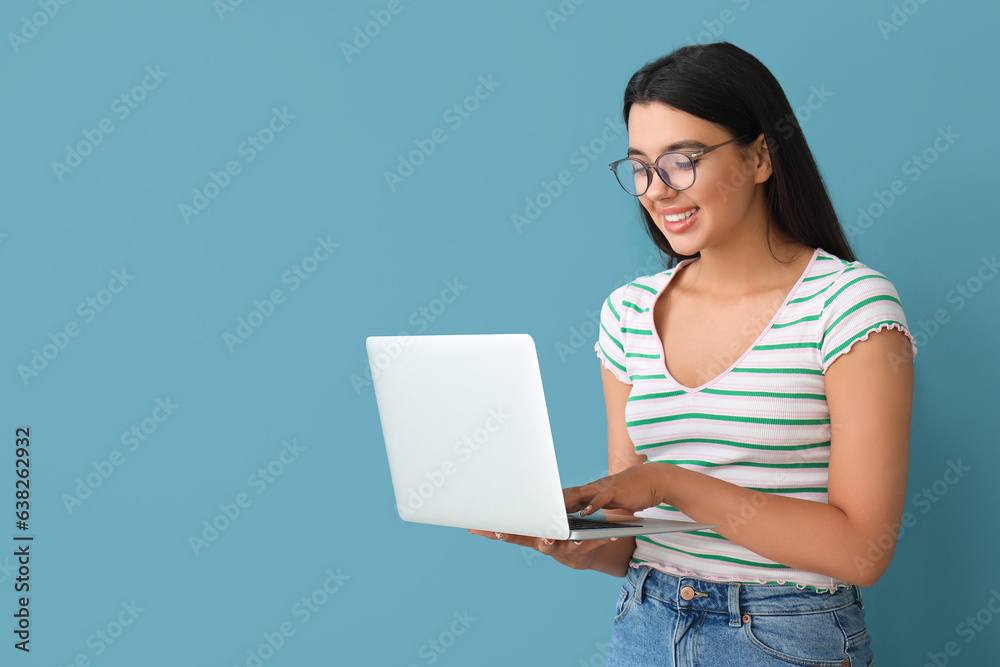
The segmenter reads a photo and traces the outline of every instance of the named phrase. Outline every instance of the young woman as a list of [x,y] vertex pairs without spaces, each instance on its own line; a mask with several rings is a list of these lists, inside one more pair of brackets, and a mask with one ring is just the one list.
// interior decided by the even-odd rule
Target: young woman
[[625,576],[609,651],[608,665],[778,665],[851,666],[872,664],[859,588],[876,583],[891,559],[904,503],[915,350],[895,288],[885,277],[855,260],[798,123],[778,82],[756,58],[728,43],[684,47],[640,69],[627,84],[623,111],[629,134],[628,157],[610,165],[623,189],[637,198],[651,238],[676,264],[660,274],[638,279],[614,291],[604,304],[596,351],[601,363],[608,422],[609,477],[565,491],[567,510],[589,514],[601,509],[719,525],[715,530],[574,543],[500,534],[486,536],[535,548],[569,566]]

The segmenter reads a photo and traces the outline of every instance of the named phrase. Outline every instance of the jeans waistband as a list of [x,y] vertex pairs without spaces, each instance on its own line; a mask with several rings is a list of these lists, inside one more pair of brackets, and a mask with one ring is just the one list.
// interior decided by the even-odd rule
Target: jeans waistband
[[861,599],[860,590],[855,586],[824,593],[800,589],[794,585],[742,583],[738,582],[716,582],[687,577],[678,577],[666,574],[648,566],[630,567],[626,578],[632,585],[636,603],[641,604],[645,598],[652,597],[675,606],[680,610],[686,609],[728,614],[730,626],[739,627],[744,620],[743,615],[782,615],[826,612],[847,607]]

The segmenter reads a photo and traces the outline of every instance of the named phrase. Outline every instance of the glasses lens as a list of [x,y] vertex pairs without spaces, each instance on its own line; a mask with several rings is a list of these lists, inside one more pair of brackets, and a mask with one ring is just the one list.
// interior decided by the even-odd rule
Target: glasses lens
[[656,164],[658,172],[665,182],[672,187],[679,190],[685,189],[693,185],[695,176],[693,161],[686,155],[681,153],[667,153],[660,157]]
[[645,192],[648,186],[647,173],[643,164],[633,159],[625,159],[617,163],[614,170],[618,181],[625,190],[633,196],[637,196],[641,193]]

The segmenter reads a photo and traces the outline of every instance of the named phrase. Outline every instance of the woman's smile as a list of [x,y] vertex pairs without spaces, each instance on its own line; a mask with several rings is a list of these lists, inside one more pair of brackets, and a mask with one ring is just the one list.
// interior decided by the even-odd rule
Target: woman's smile
[[696,206],[670,206],[666,207],[657,207],[656,210],[663,222],[663,227],[665,231],[675,234],[683,232],[690,228],[695,222],[700,208]]

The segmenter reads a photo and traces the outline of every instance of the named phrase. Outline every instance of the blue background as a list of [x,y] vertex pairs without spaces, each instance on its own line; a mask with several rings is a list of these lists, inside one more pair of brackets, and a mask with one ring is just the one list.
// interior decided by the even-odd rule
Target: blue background
[[[619,582],[457,530],[401,523],[396,510],[362,341],[372,334],[528,332],[537,344],[564,485],[583,483],[605,472],[604,412],[592,320],[609,291],[633,277],[662,269],[630,200],[605,167],[626,152],[627,136],[612,131],[630,73],[679,45],[725,39],[751,51],[775,73],[798,114],[859,257],[894,281],[919,344],[908,507],[916,522],[903,534],[890,571],[865,596],[878,663],[919,666],[952,647],[951,665],[993,665],[1000,652],[1000,620],[985,608],[1000,587],[998,568],[997,332],[1000,283],[987,263],[998,251],[996,186],[998,11],[988,3],[930,1],[809,3],[716,0],[697,3],[463,3],[381,2],[71,2],[11,0],[0,9],[4,118],[0,276],[6,321],[0,369],[4,525],[0,561],[0,663],[35,665],[254,665],[313,665],[601,665]],[[13,649],[14,429],[31,427],[31,653]],[[445,140],[391,185],[386,177],[433,135]],[[537,196],[565,169],[573,179],[552,200]],[[528,198],[545,205],[528,225],[514,225]],[[121,440],[132,427],[148,430],[133,452]],[[206,521],[225,527],[197,549]],[[260,324],[234,344],[240,317]],[[927,170],[907,171],[907,161],[926,152]],[[959,624],[979,614],[980,630],[960,632]],[[905,189],[889,205],[886,193],[897,179]],[[63,170],[69,149],[89,153]],[[934,148],[935,138],[951,130],[947,151]],[[277,465],[284,441],[300,448]],[[305,618],[301,598],[323,600]],[[271,464],[270,483],[250,477]],[[177,405],[164,420],[156,400]],[[263,304],[278,289],[282,303]]]

